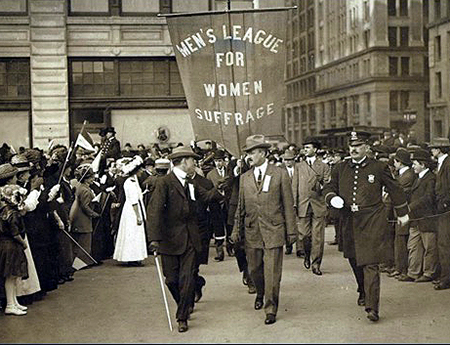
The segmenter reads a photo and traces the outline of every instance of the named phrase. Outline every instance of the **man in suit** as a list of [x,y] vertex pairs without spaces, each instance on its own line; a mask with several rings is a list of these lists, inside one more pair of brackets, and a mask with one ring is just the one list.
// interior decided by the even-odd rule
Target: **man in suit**
[[349,133],[349,147],[351,159],[337,164],[332,172],[331,180],[324,188],[325,201],[335,208],[340,209],[343,221],[342,236],[344,257],[348,258],[357,282],[359,295],[357,302],[359,306],[364,306],[369,320],[374,322],[379,320],[380,280],[379,264],[384,258],[386,250],[386,239],[389,235],[386,210],[382,200],[382,188],[384,187],[390,195],[400,223],[405,224],[409,221],[406,197],[402,189],[392,175],[388,166],[384,163],[367,157],[368,147],[367,142],[371,133],[354,131]]
[[[214,234],[216,250],[217,255],[214,259],[217,261],[224,261],[224,242],[226,241],[227,254],[233,257],[232,246],[229,242],[229,237],[233,228],[228,226],[227,222],[229,205],[229,201],[231,196],[231,188],[224,189],[224,198],[222,203],[212,205],[213,209],[211,211],[214,215],[212,219],[212,226],[214,230]],[[226,180],[230,178],[227,170],[225,158],[225,152],[222,150],[215,150],[213,157],[215,168],[208,172],[206,178],[212,182],[215,188],[222,184],[223,185]]]
[[[399,276],[397,280],[406,282],[415,280],[412,278],[407,275],[408,267],[408,246],[407,246],[409,234],[409,225],[401,226],[397,223],[395,226],[394,253],[395,263],[395,271],[390,275]],[[397,175],[397,180],[404,192],[408,202],[410,196],[412,185],[416,179],[416,175],[411,167],[412,163],[410,158],[410,154],[405,148],[398,148],[393,158],[393,162]]]
[[[294,174],[295,168],[294,169],[295,161],[295,152],[292,150],[287,149],[282,156],[283,165],[284,167],[287,171],[290,178],[291,183],[291,185],[294,178]],[[286,249],[285,254],[289,255],[292,254],[293,246],[294,245],[290,245],[286,244]],[[297,251],[303,251],[303,245],[301,248],[297,248]]]
[[253,167],[241,176],[238,205],[235,216],[235,224],[232,235],[233,242],[238,242],[241,236],[245,238],[246,251],[250,275],[256,287],[257,294],[254,307],[257,311],[264,306],[266,315],[265,324],[269,325],[275,323],[279,299],[279,292],[282,272],[283,248],[286,241],[291,245],[296,238],[295,221],[292,193],[289,177],[286,170],[276,166],[268,164],[267,155],[270,144],[266,142],[264,135],[252,135],[247,138],[244,149],[251,158]]
[[435,189],[436,179],[434,174],[431,170],[431,157],[428,151],[421,149],[416,149],[412,155],[412,160],[413,168],[418,177],[412,186],[409,205],[412,219],[425,218],[414,222],[410,223],[408,244],[409,254],[408,276],[414,278],[414,282],[427,282],[431,281],[436,277],[438,262],[437,235],[437,224],[434,218],[426,218],[434,215],[436,211],[436,206]]
[[434,287],[437,290],[441,290],[450,288],[450,215],[450,208],[450,159],[448,155],[450,144],[447,139],[447,142],[434,145],[430,145],[432,155],[435,157],[438,163],[436,177],[436,184],[435,189],[437,205],[437,213],[441,215],[438,218],[438,246],[439,258],[441,266],[441,272],[439,280]]
[[107,127],[105,130],[105,139],[103,144],[101,148],[102,154],[102,158],[106,159],[109,158],[113,158],[116,160],[120,158],[121,154],[120,142],[115,138],[115,134],[116,134],[114,127]]
[[[194,271],[196,266],[197,255],[202,252],[202,240],[200,235],[197,210],[197,200],[207,200],[206,191],[199,184],[195,184],[188,178],[188,174],[193,176],[195,171],[195,159],[201,158],[188,148],[182,146],[174,149],[168,157],[172,162],[173,170],[167,175],[158,179],[147,208],[147,213],[149,221],[146,225],[149,243],[149,251],[161,253],[163,273],[166,279],[166,283],[177,305],[176,317],[178,322],[178,332],[184,332],[188,330],[187,320],[192,309],[192,300],[194,295],[195,283]],[[213,192],[218,193],[213,188]]]
[[299,240],[302,241],[305,253],[304,265],[307,270],[312,266],[312,272],[317,275],[322,275],[320,268],[323,256],[326,219],[327,208],[322,193],[323,185],[330,180],[331,169],[327,164],[317,157],[317,151],[320,147],[320,143],[316,140],[312,138],[307,138],[303,144],[306,156],[305,160],[295,165],[295,170],[292,189],[293,187],[294,206],[297,212]]

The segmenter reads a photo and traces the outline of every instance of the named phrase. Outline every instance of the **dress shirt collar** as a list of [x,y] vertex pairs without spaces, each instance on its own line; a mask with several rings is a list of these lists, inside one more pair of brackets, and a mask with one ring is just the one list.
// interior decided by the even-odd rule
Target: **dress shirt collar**
[[216,168],[218,173],[221,177],[225,177],[225,168],[220,168],[222,169]]
[[316,156],[311,156],[313,157],[306,157],[306,160],[308,164],[313,165],[316,159]]
[[254,172],[255,177],[257,180],[258,176],[260,169],[263,177],[265,176],[268,165],[268,160],[266,159],[263,164],[257,167],[255,167]]
[[419,178],[423,178],[423,177],[429,170],[427,167],[425,170],[421,171],[418,175]]
[[446,158],[448,157],[448,154],[446,154],[442,155],[442,156],[438,158],[438,164],[441,165],[445,159]]
[[187,175],[184,171],[177,167],[174,167],[172,171],[173,171],[175,175],[178,179],[184,188],[186,181]]
[[399,170],[399,176],[403,175],[409,168],[410,167],[406,166],[400,169]]

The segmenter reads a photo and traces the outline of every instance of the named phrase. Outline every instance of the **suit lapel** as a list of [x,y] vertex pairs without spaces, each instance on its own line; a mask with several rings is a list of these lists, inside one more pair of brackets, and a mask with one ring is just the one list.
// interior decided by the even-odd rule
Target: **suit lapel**
[[186,198],[186,193],[185,195],[184,189],[181,183],[173,172],[171,172],[169,176],[170,176],[171,182],[171,186],[175,189],[185,198]]

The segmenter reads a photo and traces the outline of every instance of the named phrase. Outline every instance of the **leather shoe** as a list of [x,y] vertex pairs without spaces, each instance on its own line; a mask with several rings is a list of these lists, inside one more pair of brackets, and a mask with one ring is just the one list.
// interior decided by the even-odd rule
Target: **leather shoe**
[[365,294],[364,292],[360,292],[357,301],[358,306],[365,306]]
[[388,277],[395,277],[401,274],[399,271],[395,270],[392,272],[387,274]]
[[405,274],[404,274],[398,278],[399,281],[406,282],[411,282],[415,281],[415,279]]
[[419,282],[417,283],[424,282],[431,282],[432,280],[432,278],[424,275],[422,275],[422,276],[416,279],[415,278],[415,282]]
[[321,268],[315,267],[312,268],[312,273],[316,275],[320,275],[318,276],[322,275],[322,273],[320,269]]
[[450,288],[450,284],[440,282],[439,284],[434,285],[434,289],[437,290],[441,290],[448,289]]
[[186,332],[188,330],[188,326],[187,321],[183,320],[185,321],[180,320],[179,322],[178,320],[178,332]]
[[272,324],[276,322],[276,315],[274,314],[268,314],[266,315],[265,324],[268,325]]
[[259,310],[262,309],[263,305],[264,304],[263,299],[257,298],[255,299],[254,308],[255,310]]
[[371,309],[367,311],[367,318],[371,321],[375,322],[379,320],[379,317],[378,312],[377,312],[374,310]]
[[304,262],[304,266],[306,269],[310,269],[311,264],[309,255],[305,255]]

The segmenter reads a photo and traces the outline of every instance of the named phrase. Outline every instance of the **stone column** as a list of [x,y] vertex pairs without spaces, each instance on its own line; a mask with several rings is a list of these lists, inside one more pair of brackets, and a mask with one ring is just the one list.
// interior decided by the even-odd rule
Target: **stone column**
[[66,34],[66,0],[29,0],[30,12],[30,25],[31,45],[30,54],[31,76],[32,131],[33,145],[45,149],[46,149],[50,140],[67,145],[69,144],[69,124],[68,91],[67,51]]

